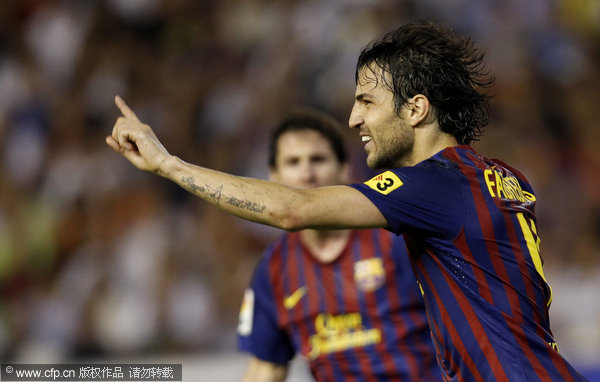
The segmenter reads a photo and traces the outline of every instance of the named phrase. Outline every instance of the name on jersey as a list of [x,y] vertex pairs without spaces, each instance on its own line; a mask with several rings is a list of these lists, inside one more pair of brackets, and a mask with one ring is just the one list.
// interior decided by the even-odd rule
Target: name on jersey
[[535,195],[523,190],[515,176],[509,176],[503,177],[499,172],[491,169],[487,169],[483,171],[485,180],[489,192],[492,197],[517,200],[524,203],[527,202],[532,202],[536,200]]
[[390,171],[385,171],[384,173],[380,174],[363,183],[365,184],[374,190],[382,194],[386,195],[403,185],[403,183],[394,172]]
[[307,357],[311,359],[314,359],[322,355],[375,344],[380,343],[382,338],[380,329],[374,328],[365,328],[360,313],[352,313],[336,315],[325,313],[320,313],[315,320],[315,329],[316,333],[309,338],[309,344],[310,348]]

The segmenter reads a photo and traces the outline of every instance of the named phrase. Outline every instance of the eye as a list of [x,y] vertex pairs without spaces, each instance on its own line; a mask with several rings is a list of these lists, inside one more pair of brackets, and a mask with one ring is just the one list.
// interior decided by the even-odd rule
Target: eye
[[326,161],[326,158],[323,156],[315,156],[311,157],[311,162],[314,163],[321,163]]
[[284,164],[291,167],[291,166],[295,166],[299,164],[300,160],[299,158],[293,157],[289,157],[291,158],[287,158],[284,162]]

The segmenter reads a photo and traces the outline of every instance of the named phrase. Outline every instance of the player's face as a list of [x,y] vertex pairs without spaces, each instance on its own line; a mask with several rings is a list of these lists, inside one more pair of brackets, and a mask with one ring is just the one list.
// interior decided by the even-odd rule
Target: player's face
[[[395,109],[393,93],[382,84],[380,68],[373,71],[363,68],[359,72],[355,95],[355,100],[349,120],[350,127],[358,128],[361,139],[365,144],[364,148],[367,153],[367,165],[373,169],[393,168],[406,165],[413,149],[414,141],[414,131],[404,118],[399,116]],[[403,106],[402,111],[406,110]]]
[[277,155],[275,159],[276,168],[271,169],[271,178],[275,181],[299,188],[312,188],[347,183],[348,179],[348,170],[346,165],[340,163],[327,139],[318,132],[311,130],[300,130],[283,133],[279,138],[277,144]]

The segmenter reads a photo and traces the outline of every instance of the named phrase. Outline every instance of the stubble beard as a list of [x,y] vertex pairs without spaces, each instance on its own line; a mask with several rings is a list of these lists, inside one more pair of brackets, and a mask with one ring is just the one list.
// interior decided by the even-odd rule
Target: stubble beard
[[376,142],[376,150],[367,156],[367,164],[370,168],[378,170],[397,168],[405,166],[410,163],[410,158],[412,154],[414,145],[414,135],[407,133],[396,137],[394,139],[383,142]]

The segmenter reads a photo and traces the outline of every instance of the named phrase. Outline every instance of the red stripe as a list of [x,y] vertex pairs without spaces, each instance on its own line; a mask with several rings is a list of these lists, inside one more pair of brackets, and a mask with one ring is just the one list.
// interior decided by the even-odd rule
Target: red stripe
[[[354,279],[354,258],[352,245],[349,245],[346,250],[348,252],[341,255],[343,256],[342,260],[339,264],[342,277],[343,292],[342,296],[344,303],[345,311],[350,312],[356,312],[360,311],[358,292]],[[353,235],[357,234],[355,231]]]
[[[420,272],[423,276],[423,281],[427,283],[429,289],[433,295],[439,308],[442,321],[447,332],[449,333],[455,348],[459,351],[465,365],[477,381],[484,381],[471,357],[465,347],[439,295],[436,290],[432,281],[429,276],[425,271],[423,264],[419,262],[417,266]],[[451,362],[450,368],[457,376],[457,380],[464,380],[461,371],[453,361],[451,358],[445,358]],[[445,343],[438,330],[438,335],[441,345]],[[445,274],[445,271],[440,264],[440,268]],[[438,262],[434,256],[436,263]]]
[[281,242],[276,245],[269,266],[269,274],[273,288],[273,292],[278,314],[278,321],[279,325],[283,325],[288,322],[290,318],[288,312],[283,305],[284,296],[285,296],[284,286],[281,275],[284,274],[283,262],[281,253],[282,245]]
[[301,238],[300,234],[296,234],[298,238],[298,245],[294,248],[299,251],[298,255],[301,266],[302,272],[300,272],[300,268],[290,268],[292,269],[291,273],[305,274],[304,275],[307,291],[306,297],[298,303],[297,308],[301,310],[301,306],[307,306],[309,313],[321,311],[320,301],[321,297],[317,278],[313,268],[314,262],[311,254],[301,242]]
[[[289,290],[286,291],[286,296],[288,296],[302,286],[299,275],[300,273],[300,265],[298,261],[298,257],[302,258],[303,254],[302,253],[298,254],[297,251],[299,247],[299,233],[293,233],[288,235],[288,260],[285,271],[285,275],[289,281]],[[301,339],[301,353],[305,355],[310,351],[307,340],[312,332],[312,330],[307,328],[307,324],[303,318],[303,302],[302,300],[291,309],[287,310],[290,315],[290,319],[287,323],[286,327],[297,330]],[[310,290],[310,285],[307,285],[307,297],[315,292]],[[308,323],[308,325],[312,325],[312,323]]]

